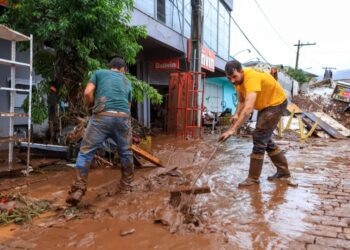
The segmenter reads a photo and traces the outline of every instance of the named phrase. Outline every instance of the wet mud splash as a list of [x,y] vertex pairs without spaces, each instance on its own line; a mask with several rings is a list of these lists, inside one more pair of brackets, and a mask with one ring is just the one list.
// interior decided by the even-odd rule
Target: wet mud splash
[[[147,167],[136,171],[135,192],[126,195],[115,193],[120,171],[113,169],[94,169],[90,175],[87,195],[76,211],[71,211],[64,207],[53,215],[35,222],[27,227],[11,229],[6,239],[0,241],[4,249],[9,249],[26,244],[27,249],[78,249],[83,247],[87,249],[113,249],[117,246],[127,249],[271,249],[289,248],[303,249],[312,244],[326,244],[322,237],[326,237],[324,218],[331,220],[331,213],[337,213],[339,222],[344,228],[349,228],[350,223],[338,216],[346,212],[339,201],[350,202],[349,193],[338,193],[350,189],[350,170],[348,166],[350,154],[349,142],[313,139],[303,144],[296,141],[276,141],[286,153],[294,180],[299,186],[294,188],[284,181],[270,182],[266,180],[267,176],[273,174],[275,170],[270,161],[266,156],[260,185],[239,190],[236,185],[248,175],[249,156],[252,147],[250,138],[232,138],[219,148],[214,158],[210,163],[207,170],[198,181],[197,186],[209,186],[212,193],[196,195],[190,211],[192,220],[186,220],[185,215],[169,205],[171,190],[190,186],[195,175],[214,149],[216,138],[208,137],[201,141],[184,141],[166,137],[160,137],[153,140],[153,152],[165,162],[166,169]],[[70,183],[74,175],[73,171],[52,171],[45,174],[49,180],[41,183],[35,183],[23,189],[27,194],[40,199],[49,199],[61,206],[65,206],[64,201]],[[334,205],[335,199],[338,207]]]

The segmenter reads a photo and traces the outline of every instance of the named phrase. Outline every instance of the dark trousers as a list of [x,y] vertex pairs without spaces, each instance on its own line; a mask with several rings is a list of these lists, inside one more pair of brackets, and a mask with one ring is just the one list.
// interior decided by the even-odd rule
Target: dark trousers
[[258,116],[255,130],[253,134],[253,154],[258,155],[264,155],[265,151],[271,152],[277,149],[277,146],[271,138],[274,130],[275,130],[282,115],[287,106],[287,100],[281,104],[276,106],[268,107],[258,112]]

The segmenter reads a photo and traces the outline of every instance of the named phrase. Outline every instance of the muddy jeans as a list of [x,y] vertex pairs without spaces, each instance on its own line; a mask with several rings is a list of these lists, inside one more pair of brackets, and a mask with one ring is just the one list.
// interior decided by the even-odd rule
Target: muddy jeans
[[276,149],[278,147],[271,138],[274,130],[275,130],[282,115],[287,106],[287,100],[279,105],[271,107],[266,108],[258,112],[258,116],[255,130],[253,136],[253,154],[260,154],[264,155],[265,151],[270,152]]
[[93,115],[89,121],[89,123],[85,132],[83,140],[80,147],[80,151],[78,155],[76,163],[76,167],[82,175],[86,176],[89,171],[89,167],[97,149],[101,147],[102,143],[108,138],[110,138],[115,141],[118,146],[118,152],[120,157],[121,165],[122,169],[131,168],[133,169],[133,156],[132,152],[130,148],[131,144],[131,128],[130,119],[127,117],[116,117],[97,115]]

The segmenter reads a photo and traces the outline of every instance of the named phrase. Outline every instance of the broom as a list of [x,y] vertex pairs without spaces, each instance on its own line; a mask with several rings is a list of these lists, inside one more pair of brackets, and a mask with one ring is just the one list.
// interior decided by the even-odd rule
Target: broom
[[199,188],[195,188],[195,185],[198,180],[202,175],[206,169],[210,162],[214,156],[221,143],[219,141],[215,147],[213,151],[206,162],[199,170],[197,175],[189,189],[183,190],[179,190],[171,191],[170,200],[170,204],[175,208],[185,213],[189,212],[189,210],[191,207],[194,201],[195,194],[208,193],[210,192],[210,188],[207,186]]

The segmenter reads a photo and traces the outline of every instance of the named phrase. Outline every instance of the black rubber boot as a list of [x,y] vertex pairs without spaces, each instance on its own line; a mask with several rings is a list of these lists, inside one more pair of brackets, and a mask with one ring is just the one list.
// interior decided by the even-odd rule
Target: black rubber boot
[[66,203],[75,206],[80,202],[86,191],[87,187],[87,180],[88,176],[86,175],[82,175],[80,171],[77,170],[76,173],[76,178],[75,180],[71,186],[68,197],[67,196]]
[[246,187],[258,184],[260,183],[259,178],[261,174],[263,164],[264,156],[263,154],[252,154],[251,156],[250,163],[249,174],[247,178],[237,186],[242,187]]
[[277,169],[277,172],[273,175],[268,177],[268,180],[272,181],[275,180],[283,178],[288,178],[291,176],[288,167],[288,163],[286,158],[284,154],[281,150],[277,148],[277,149],[268,153],[270,158]]

